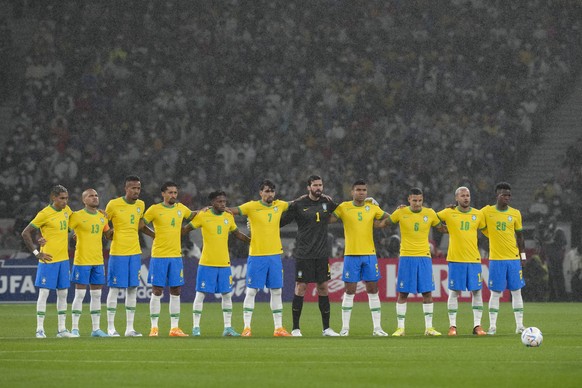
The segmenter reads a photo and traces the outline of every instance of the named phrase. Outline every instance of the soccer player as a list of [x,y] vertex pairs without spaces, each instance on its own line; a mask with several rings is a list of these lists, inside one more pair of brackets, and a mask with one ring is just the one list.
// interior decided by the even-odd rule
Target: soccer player
[[382,220],[381,228],[385,226],[389,215],[378,206],[372,203],[367,203],[366,200],[368,191],[366,181],[358,180],[352,184],[352,194],[353,200],[344,202],[338,205],[329,221],[334,222],[341,218],[343,223],[345,239],[345,251],[343,273],[342,279],[345,283],[345,291],[342,303],[342,328],[339,334],[343,336],[349,336],[351,314],[358,281],[363,280],[365,284],[373,323],[373,336],[389,336],[381,327],[381,304],[379,296],[377,283],[380,277],[373,236],[373,229],[376,220]]
[[75,212],[70,216],[69,229],[74,231],[76,238],[76,246],[72,271],[70,281],[76,284],[75,295],[72,305],[72,334],[76,337],[80,336],[79,329],[79,322],[82,311],[82,304],[86,294],[86,287],[90,286],[90,310],[92,325],[91,337],[109,337],[100,327],[102,286],[105,282],[105,276],[102,241],[103,235],[111,240],[113,233],[108,224],[106,216],[98,210],[99,202],[99,197],[96,190],[89,188],[82,193],[82,201],[85,208]]
[[390,217],[391,222],[400,226],[401,244],[397,280],[398,297],[396,307],[398,328],[391,336],[405,336],[405,318],[407,307],[407,300],[409,293],[422,293],[423,299],[423,309],[425,320],[425,336],[438,336],[442,335],[433,326],[433,316],[434,306],[431,292],[435,289],[429,243],[430,228],[435,227],[442,232],[446,231],[434,210],[423,206],[423,191],[418,188],[411,188],[408,197],[409,206],[398,208]]
[[260,200],[247,202],[235,208],[228,208],[233,215],[241,214],[247,217],[252,231],[247,267],[246,286],[246,294],[243,304],[243,311],[244,329],[241,335],[249,338],[252,334],[251,329],[251,322],[255,304],[255,298],[259,289],[266,287],[270,289],[271,298],[270,302],[274,323],[274,337],[281,337],[292,336],[282,325],[283,307],[282,298],[283,276],[283,269],[281,257],[283,251],[280,235],[280,221],[282,214],[289,208],[289,203],[281,200],[275,200],[275,184],[269,180],[265,180],[260,183],[259,190]]
[[292,336],[302,336],[299,324],[303,306],[304,297],[308,283],[317,283],[318,300],[323,324],[322,336],[340,336],[329,326],[330,316],[330,305],[328,293],[328,283],[330,276],[329,258],[331,254],[331,247],[328,237],[328,222],[337,205],[323,195],[323,181],[320,176],[312,175],[307,179],[307,187],[308,195],[304,198],[299,199],[290,206],[288,211],[284,213],[281,224],[283,226],[295,220],[298,227],[294,256],[296,260],[296,279],[294,299],[292,303],[293,325]]
[[146,223],[153,225],[156,237],[153,242],[152,253],[149,270],[148,281],[152,286],[152,293],[150,301],[150,308],[151,328],[149,336],[158,336],[159,332],[158,323],[161,307],[161,299],[164,287],[169,286],[170,292],[169,313],[170,311],[171,327],[169,337],[182,337],[189,336],[179,328],[181,287],[184,283],[183,266],[181,247],[182,224],[183,220],[190,221],[195,214],[183,204],[177,202],[178,186],[175,182],[167,181],[161,187],[162,202],[149,207],[143,218]]
[[509,206],[511,198],[511,186],[505,182],[500,182],[495,186],[496,200],[496,205],[488,205],[481,209],[484,215],[486,223],[486,228],[483,232],[489,239],[489,288],[491,292],[489,303],[489,311],[490,325],[487,334],[492,335],[496,334],[496,325],[499,308],[499,301],[504,289],[510,289],[512,297],[512,304],[516,325],[516,333],[522,333],[524,329],[523,320],[523,302],[521,290],[525,285],[521,262],[526,260],[524,237],[522,231],[522,219],[520,211]]
[[[70,271],[68,252],[68,230],[69,218],[73,212],[68,205],[68,191],[63,185],[57,185],[51,188],[50,197],[51,203],[39,212],[25,228],[21,234],[26,246],[39,260],[35,284],[39,289],[37,304],[37,321],[36,338],[46,338],[44,327],[44,321],[46,313],[46,303],[50,290],[56,290],[57,296],[58,329],[57,338],[69,338],[74,336],[66,328],[67,296],[70,283],[69,275]],[[38,250],[33,242],[33,235],[39,230],[46,243]]]
[[478,231],[486,227],[483,215],[481,211],[470,206],[471,199],[470,190],[463,186],[456,189],[455,199],[458,205],[454,208],[447,208],[436,213],[440,220],[446,224],[450,237],[447,257],[449,273],[449,281],[448,312],[450,325],[448,335],[457,336],[457,327],[456,320],[458,308],[458,299],[462,291],[469,290],[472,294],[473,326],[473,334],[481,336],[487,334],[480,325],[483,311],[481,258],[477,243],[477,237]]
[[227,199],[225,191],[213,191],[208,196],[211,206],[209,210],[198,213],[190,223],[184,227],[184,234],[188,233],[195,228],[200,228],[203,238],[203,247],[196,279],[196,294],[193,306],[193,323],[192,336],[201,336],[200,323],[203,307],[203,303],[206,293],[221,293],[224,324],[223,336],[241,336],[233,328],[231,323],[232,313],[232,273],[228,245],[228,238],[231,233],[239,240],[250,243],[250,238],[238,230],[233,215],[225,211]]
[[141,185],[140,178],[136,176],[127,176],[125,180],[125,196],[110,200],[106,207],[106,213],[113,226],[114,233],[110,251],[108,266],[107,281],[109,289],[107,300],[108,335],[116,337],[120,336],[116,330],[114,322],[117,308],[117,301],[120,289],[126,289],[125,305],[126,309],[126,326],[125,337],[141,337],[142,334],[134,330],[134,321],[137,298],[137,287],[140,281],[139,273],[141,268],[141,249],[139,241],[139,230],[154,239],[155,233],[145,225],[143,218],[145,207],[144,201],[138,199],[141,191]]

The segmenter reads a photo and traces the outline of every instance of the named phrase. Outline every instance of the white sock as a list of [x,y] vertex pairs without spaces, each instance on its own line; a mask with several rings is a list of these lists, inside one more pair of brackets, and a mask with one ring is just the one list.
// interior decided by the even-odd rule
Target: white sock
[[405,319],[407,307],[407,303],[403,303],[396,303],[397,324],[398,326],[396,327],[403,329],[405,328]]
[[481,325],[481,321],[483,312],[483,306],[482,291],[480,290],[474,290],[476,291],[472,291],[472,306],[474,322],[473,325],[474,327],[479,326]]
[[111,287],[109,290],[106,303],[107,308],[107,312],[108,332],[115,332],[115,318],[118,300],[119,288]]
[[171,328],[178,328],[179,326],[180,312],[180,295],[170,295],[169,308],[171,324]]
[[501,292],[493,291],[491,291],[491,293],[489,303],[489,309],[490,327],[492,328],[496,328],[496,323],[498,315],[500,303],[500,298],[502,294]]
[[450,326],[457,326],[456,320],[458,309],[458,300],[459,292],[458,292],[454,290],[449,290],[448,302],[447,303],[449,320]]
[[375,294],[368,293],[369,308],[371,312],[373,324],[373,329],[381,329],[381,304],[378,292]]
[[257,289],[246,287],[246,295],[243,304],[243,319],[245,328],[251,328],[251,322],[255,304],[255,297],[257,293]]
[[82,306],[86,293],[86,289],[79,289],[75,288],[75,295],[74,299],[72,303],[72,329],[79,329],[79,323],[80,317],[82,313]]
[[434,327],[433,326],[433,316],[434,304],[432,303],[423,303],[423,309],[425,321],[425,325],[426,329]]
[[351,315],[353,307],[354,294],[350,294],[344,293],[342,303],[342,329],[349,330],[350,326]]
[[92,330],[95,331],[100,329],[101,302],[102,290],[100,289],[96,289],[94,290],[90,290],[90,310],[92,325]]
[[524,305],[522,296],[520,288],[519,290],[511,291],[512,299],[512,305],[514,313],[516,324],[516,328],[523,328],[523,319]]
[[232,316],[232,293],[226,293],[222,294],[222,309],[223,313],[224,327],[227,328],[232,326],[231,320]]
[[67,305],[67,301],[68,289],[57,289],[57,301],[56,305],[58,314],[58,333],[66,329],[66,321]]
[[193,327],[200,327],[201,316],[203,311],[203,302],[205,298],[205,294],[202,292],[196,292],[195,301],[194,299],[193,306]]
[[126,332],[134,331],[134,320],[136,308],[137,300],[137,287],[128,287],[126,291],[125,305],[126,311]]
[[49,295],[49,289],[43,288],[39,288],[39,292],[38,296],[36,309],[37,313],[37,331],[41,330],[44,331],[44,322],[46,314],[46,302]]
[[274,328],[276,330],[282,327],[283,306],[282,299],[282,291],[281,287],[276,289],[270,289],[271,296],[270,301],[270,306],[272,311],[274,323]]
[[151,295],[150,304],[150,313],[151,327],[153,328],[157,328],[161,309],[161,299],[162,295],[156,295],[152,293]]

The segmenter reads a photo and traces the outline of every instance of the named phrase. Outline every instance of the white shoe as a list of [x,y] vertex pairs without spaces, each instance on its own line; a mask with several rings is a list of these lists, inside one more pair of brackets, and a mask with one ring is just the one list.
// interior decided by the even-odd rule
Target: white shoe
[[37,338],[47,338],[45,333],[44,330],[37,330],[35,336]]
[[75,337],[71,332],[66,329],[63,330],[57,333],[56,337],[59,338],[73,338]]
[[516,334],[520,334],[524,332],[525,331],[525,327],[521,326],[522,327],[517,327],[515,332]]
[[349,336],[349,328],[342,328],[342,329],[339,334],[341,336]]
[[332,337],[341,336],[331,328],[328,328],[324,330],[323,329],[322,336],[327,337]]
[[120,337],[119,331],[118,333],[116,330],[108,330],[108,335],[111,337]]
[[380,328],[375,328],[373,332],[373,336],[389,336],[388,333],[387,333]]
[[134,330],[130,330],[125,332],[125,337],[142,337],[142,334]]
[[70,331],[72,332],[71,333],[73,337],[80,337],[80,333],[78,329],[74,329]]
[[487,334],[488,335],[495,335],[496,333],[496,327],[494,326],[492,326],[488,329]]
[[301,333],[300,329],[294,329],[293,331],[292,329],[291,335],[294,337],[302,337],[302,333]]

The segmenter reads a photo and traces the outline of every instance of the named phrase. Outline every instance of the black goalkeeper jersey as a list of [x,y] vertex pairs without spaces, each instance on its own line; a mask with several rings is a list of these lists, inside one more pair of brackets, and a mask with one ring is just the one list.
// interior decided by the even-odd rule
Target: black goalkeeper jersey
[[305,259],[326,259],[330,257],[331,253],[331,245],[328,236],[328,225],[329,219],[333,211],[337,208],[337,204],[322,197],[319,201],[314,201],[307,197],[292,204],[284,214],[281,220],[281,226],[291,223],[294,219],[297,223],[298,229],[296,240],[296,245],[293,254],[294,258]]

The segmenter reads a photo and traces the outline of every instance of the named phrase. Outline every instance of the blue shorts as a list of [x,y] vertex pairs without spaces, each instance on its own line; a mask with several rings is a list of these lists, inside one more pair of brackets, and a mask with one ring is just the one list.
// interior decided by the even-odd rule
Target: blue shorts
[[169,258],[157,258],[151,257],[148,275],[148,282],[154,286],[163,287],[167,286],[172,287],[182,286],[184,284],[183,261],[181,257]]
[[231,292],[233,284],[231,267],[218,267],[199,265],[198,267],[196,281],[196,291],[207,293],[220,293],[222,294]]
[[506,289],[513,291],[523,288],[525,284],[520,260],[490,260],[489,265],[489,289],[493,291],[500,292],[504,291]]
[[40,288],[55,289],[65,289],[70,287],[70,282],[69,278],[70,274],[70,264],[68,260],[55,263],[45,263],[39,262],[36,275],[35,286]]
[[105,284],[105,277],[104,264],[98,265],[73,265],[71,273],[70,282],[83,285],[101,285]]
[[432,262],[430,257],[413,257],[401,256],[399,260],[397,282],[397,291],[403,293],[424,293],[434,291],[435,287],[433,276]]
[[275,255],[259,256],[248,256],[247,269],[246,286],[250,288],[261,289],[265,287],[275,289],[283,287],[283,268],[280,254]]
[[374,282],[379,280],[381,276],[379,271],[377,258],[376,255],[349,255],[344,257],[344,261],[342,279],[344,282],[355,283],[359,281]]
[[107,285],[110,287],[122,288],[135,287],[139,286],[140,282],[141,254],[124,256],[111,255],[108,262]]
[[482,273],[481,275],[482,268],[480,263],[472,263],[450,262],[448,264],[448,278],[449,276],[448,287],[450,290],[461,291],[473,291],[482,289]]

